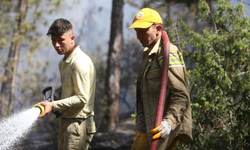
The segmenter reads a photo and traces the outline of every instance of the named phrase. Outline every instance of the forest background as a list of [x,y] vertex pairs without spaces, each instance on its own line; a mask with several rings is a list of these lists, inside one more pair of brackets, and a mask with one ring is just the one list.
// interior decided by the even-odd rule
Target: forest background
[[[134,123],[133,118],[135,111],[135,78],[140,65],[141,54],[143,48],[136,39],[135,31],[127,30],[137,12],[144,7],[155,8],[162,16],[164,25],[172,43],[176,44],[183,53],[187,68],[190,85],[193,114],[193,142],[187,145],[181,144],[178,149],[250,149],[250,132],[249,128],[250,116],[250,104],[249,95],[250,89],[249,60],[249,25],[250,5],[249,1],[225,0],[137,0],[133,1],[127,0],[87,0],[83,1],[77,0],[67,1],[53,0],[49,1],[29,0],[0,0],[0,7],[0,83],[0,116],[2,120],[12,114],[31,107],[42,99],[41,90],[48,86],[58,87],[60,83],[60,78],[58,70],[58,63],[62,56],[58,56],[50,42],[50,38],[45,35],[51,23],[58,18],[65,18],[71,21],[74,27],[74,33],[76,37],[76,41],[87,54],[92,58],[97,70],[97,85],[95,105],[95,115],[98,131],[91,144],[91,149],[130,149],[133,139],[134,132],[129,136],[129,140],[121,141],[121,136],[128,138],[129,130],[136,130],[125,128],[124,135],[117,135],[117,130],[123,122],[130,121]],[[31,132],[25,136],[24,142],[16,147],[17,150],[29,150],[56,149],[56,143],[58,128],[58,120],[52,115],[39,119]],[[120,45],[115,48],[115,44]]]

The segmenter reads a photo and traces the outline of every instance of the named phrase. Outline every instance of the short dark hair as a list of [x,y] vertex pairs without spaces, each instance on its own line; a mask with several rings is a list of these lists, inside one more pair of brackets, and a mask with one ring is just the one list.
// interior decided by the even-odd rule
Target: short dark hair
[[65,19],[61,18],[56,20],[51,24],[51,25],[46,35],[50,36],[51,35],[55,35],[62,34],[72,29],[73,29],[72,24],[70,23],[71,22]]

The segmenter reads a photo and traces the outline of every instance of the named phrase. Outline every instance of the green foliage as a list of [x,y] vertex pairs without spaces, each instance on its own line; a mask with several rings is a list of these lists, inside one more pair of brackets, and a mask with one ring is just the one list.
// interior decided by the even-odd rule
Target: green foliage
[[[177,27],[183,48],[187,47],[187,43],[192,43],[193,51],[189,52],[185,51],[185,52],[195,65],[195,68],[188,70],[188,77],[190,82],[193,117],[193,143],[188,147],[191,149],[250,149],[250,132],[249,128],[250,116],[250,72],[249,74],[250,65],[249,61],[250,55],[249,51],[250,45],[250,30],[249,17],[244,14],[245,9],[242,3],[239,4],[234,7],[226,0],[220,0],[216,1],[217,8],[214,14],[211,13],[209,6],[205,0],[200,0],[199,13],[198,19],[208,24],[204,28],[202,33],[198,33],[190,30],[190,28],[179,18]],[[175,37],[176,33],[171,36]]]
[[12,5],[10,1],[8,0],[2,0],[0,3],[1,4],[0,7],[0,18],[1,16],[0,25],[0,49],[4,47],[8,44],[8,36],[10,28],[9,24],[10,18],[9,20],[10,16],[11,7],[7,7],[11,5]]
[[[47,21],[46,20],[49,12],[45,10],[53,9],[54,13],[61,1],[59,0],[48,1],[32,0],[25,0],[28,6],[27,11],[28,12],[24,11],[22,15],[26,15],[26,18],[20,27],[20,32],[13,37],[14,31],[17,27],[17,23],[16,18],[20,15],[18,9],[18,1],[8,0],[1,0],[0,3],[0,18],[1,16],[0,25],[0,84],[8,79],[4,75],[5,69],[5,65],[9,58],[8,55],[11,43],[21,43],[20,52],[17,59],[18,63],[13,65],[17,65],[17,70],[15,86],[15,107],[14,112],[24,108],[31,107],[36,103],[42,101],[41,92],[46,84],[52,85],[52,81],[53,81],[58,77],[48,77],[46,73],[48,66],[48,62],[40,59],[36,55],[38,50],[42,49],[46,46],[41,37],[47,36],[43,33],[40,33],[39,28],[41,25],[45,25]],[[43,133],[46,129],[48,132],[46,133],[51,133],[51,139],[56,143],[53,137],[56,137],[56,132],[49,132],[53,127],[55,123],[50,121],[41,123],[41,118],[36,126],[37,132]],[[43,141],[51,140],[42,138]],[[0,103],[4,101],[0,98]],[[25,149],[27,148],[18,147],[21,149]]]
[[131,118],[132,120],[136,120],[136,117],[137,113],[133,113],[132,115],[131,113]]
[[[5,70],[5,64],[8,59],[7,55],[10,48],[11,42],[16,43],[21,43],[20,53],[18,57],[18,65],[16,78],[17,82],[15,83],[16,89],[16,103],[18,103],[18,106],[22,106],[23,102],[28,99],[34,100],[35,102],[40,101],[41,84],[49,82],[40,81],[47,77],[40,73],[45,73],[49,64],[45,61],[40,59],[36,56],[38,50],[45,47],[44,41],[42,40],[45,35],[39,31],[39,25],[47,23],[45,16],[50,13],[45,10],[54,9],[60,4],[60,0],[55,0],[48,2],[36,0],[29,0],[25,1],[28,7],[26,14],[26,18],[20,27],[20,32],[17,36],[13,36],[14,29],[17,25],[16,18],[19,15],[17,7],[18,3],[17,1],[7,0],[2,0],[0,3],[0,14],[1,18],[0,29],[0,54],[1,52],[0,61],[0,83],[6,81],[6,77],[3,75]],[[37,91],[40,94],[37,96]],[[39,99],[35,99],[35,96]]]

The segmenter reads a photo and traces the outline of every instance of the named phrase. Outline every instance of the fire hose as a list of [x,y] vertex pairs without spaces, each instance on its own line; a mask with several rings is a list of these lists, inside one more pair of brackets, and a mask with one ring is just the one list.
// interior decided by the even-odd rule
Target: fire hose
[[[162,124],[161,123],[163,114],[163,113],[165,101],[166,92],[168,76],[169,60],[169,56],[170,42],[168,36],[166,32],[162,30],[163,49],[163,61],[162,68],[161,85],[160,92],[157,109],[155,122],[154,126],[155,128]],[[158,142],[158,140],[153,140],[151,144],[151,150],[157,150]]]

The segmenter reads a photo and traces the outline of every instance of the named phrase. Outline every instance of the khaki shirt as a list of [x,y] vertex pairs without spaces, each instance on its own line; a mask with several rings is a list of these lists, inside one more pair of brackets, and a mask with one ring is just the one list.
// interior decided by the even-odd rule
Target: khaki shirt
[[[192,141],[192,119],[191,112],[190,91],[188,85],[188,81],[186,75],[186,70],[182,55],[176,46],[170,44],[169,66],[168,75],[168,79],[166,97],[164,109],[163,114],[163,120],[165,120],[171,125],[172,129],[170,136],[164,139],[160,139],[158,145],[158,149],[166,149],[172,142],[177,136],[181,142],[188,142]],[[137,83],[137,114],[139,110],[139,113],[143,112],[145,117],[146,128],[146,132],[148,136],[149,143],[151,144],[152,139],[152,135],[150,132],[154,127],[155,119],[159,97],[160,90],[161,86],[161,82],[163,55],[163,45],[161,40],[159,40],[152,49],[145,48],[143,52],[143,59],[142,66],[138,74]],[[143,105],[143,111],[138,107]]]
[[62,92],[61,95],[61,99],[53,102],[54,110],[56,111],[60,111],[62,114],[61,118],[86,118],[94,114],[93,110],[94,106],[94,102],[96,82],[96,71],[93,63],[89,57],[81,50],[78,45],[73,52],[68,56],[66,60],[62,59],[59,63],[59,67],[61,78],[61,88]]

